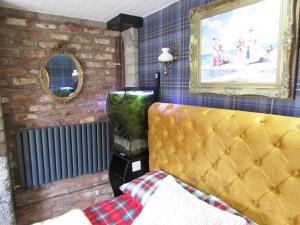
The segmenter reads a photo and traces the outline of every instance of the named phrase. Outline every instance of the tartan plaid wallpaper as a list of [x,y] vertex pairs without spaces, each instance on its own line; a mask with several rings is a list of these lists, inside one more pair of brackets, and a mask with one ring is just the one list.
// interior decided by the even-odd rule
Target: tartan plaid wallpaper
[[[142,87],[155,87],[155,82],[154,75],[159,69],[162,75],[162,68],[158,65],[157,58],[162,47],[170,47],[176,39],[179,46],[179,53],[178,62],[171,64],[168,77],[161,76],[160,101],[165,102],[220,108],[234,109],[238,110],[251,111],[300,117],[300,69],[298,69],[296,89],[295,99],[292,101],[261,98],[232,97],[224,96],[210,96],[202,94],[191,94],[188,92],[189,72],[189,17],[189,9],[211,2],[203,0],[182,0],[173,4],[166,8],[144,18],[144,26],[139,29],[139,85]],[[298,56],[298,68],[300,67],[300,61]]]

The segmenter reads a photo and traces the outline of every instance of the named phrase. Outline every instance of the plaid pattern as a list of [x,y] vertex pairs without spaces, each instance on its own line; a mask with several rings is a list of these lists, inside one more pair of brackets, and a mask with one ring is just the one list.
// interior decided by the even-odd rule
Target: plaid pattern
[[114,198],[110,199],[96,204],[84,210],[85,214],[93,225],[128,225],[132,224],[133,220],[139,215],[142,209],[142,206],[128,194],[124,194]]
[[[189,11],[191,8],[206,4],[214,0],[181,0],[151,15],[144,17],[144,25],[139,30],[139,86],[144,87],[155,87],[155,82],[154,75],[159,69],[161,72],[160,101],[165,102],[176,103],[209,107],[230,109],[259,112],[300,117],[300,70],[298,69],[295,101],[289,101],[277,99],[245,97],[197,94],[192,94],[188,92],[190,70],[189,65],[189,40],[190,36],[189,21]],[[178,44],[178,61],[171,64],[167,77],[163,76],[162,72],[162,68],[158,63],[157,58],[160,54],[162,47],[171,47],[175,40]],[[300,56],[298,62],[298,68],[300,68]]]
[[215,207],[225,211],[232,214],[242,217],[247,221],[247,225],[258,225],[253,221],[252,221],[234,209],[229,206],[229,205],[213,195],[208,195],[207,201],[205,201],[209,204],[214,206]]
[[[160,183],[168,174],[160,170],[153,170],[138,178],[128,183],[122,185],[120,188],[121,191],[130,195],[138,201],[144,206],[155,191],[158,187]],[[189,192],[194,195],[199,199],[205,201],[206,201],[207,197],[207,195],[206,195],[200,191],[184,183],[177,179],[175,180],[185,189]]]
[[[160,183],[168,174],[160,170],[153,170],[142,176],[128,183],[124,184],[120,187],[121,191],[130,195],[144,206],[155,191],[158,187]],[[256,223],[250,220],[237,211],[230,207],[230,206],[213,195],[207,195],[196,189],[177,179],[175,180],[186,190],[195,196],[199,199],[206,202],[211,205],[225,211],[235,215],[243,217],[248,221],[247,225],[257,225]]]

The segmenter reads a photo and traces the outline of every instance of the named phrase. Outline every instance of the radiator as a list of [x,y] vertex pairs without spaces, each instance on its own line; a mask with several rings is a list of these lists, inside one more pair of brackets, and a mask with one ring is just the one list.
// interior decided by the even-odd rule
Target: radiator
[[16,132],[18,159],[21,187],[25,188],[81,175],[105,170],[108,168],[110,159],[110,142],[109,121],[101,121],[101,122],[54,127],[41,128],[24,130]]

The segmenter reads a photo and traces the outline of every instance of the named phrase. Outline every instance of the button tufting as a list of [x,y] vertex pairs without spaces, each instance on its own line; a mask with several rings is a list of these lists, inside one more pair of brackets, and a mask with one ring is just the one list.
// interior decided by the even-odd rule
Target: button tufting
[[244,139],[245,138],[245,134],[242,133],[240,136],[240,138]]
[[197,156],[193,155],[191,156],[191,160],[195,161],[196,157]]
[[299,177],[300,175],[300,171],[295,170],[295,171],[292,172],[292,175],[295,177]]
[[216,169],[217,167],[217,162],[216,162],[212,164],[212,167]]
[[255,164],[258,166],[261,166],[262,162],[261,160],[255,160],[254,163]]
[[224,186],[223,189],[224,192],[227,193],[229,192],[229,187],[228,186]]
[[238,175],[242,180],[244,177],[244,173],[239,173]]
[[280,142],[276,142],[275,145],[275,146],[279,148],[281,146]]
[[259,202],[257,200],[253,200],[252,203],[254,206],[255,207],[259,207]]
[[270,187],[270,190],[276,194],[279,194],[280,190],[279,192],[279,187],[277,186],[272,186],[274,187]]
[[231,153],[230,150],[231,149],[226,149],[225,152],[226,155],[229,155]]

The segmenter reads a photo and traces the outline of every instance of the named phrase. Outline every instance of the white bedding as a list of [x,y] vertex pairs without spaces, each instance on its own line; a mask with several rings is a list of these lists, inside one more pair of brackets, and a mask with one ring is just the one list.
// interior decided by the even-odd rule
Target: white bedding
[[132,225],[247,225],[246,221],[241,217],[236,216],[216,208],[198,199],[189,193],[176,183],[175,179],[171,176],[167,176],[160,184],[158,188],[151,197],[140,214],[135,220]]
[[45,221],[33,224],[34,225],[91,225],[90,221],[88,219],[83,212],[79,209],[74,209],[62,215]]

